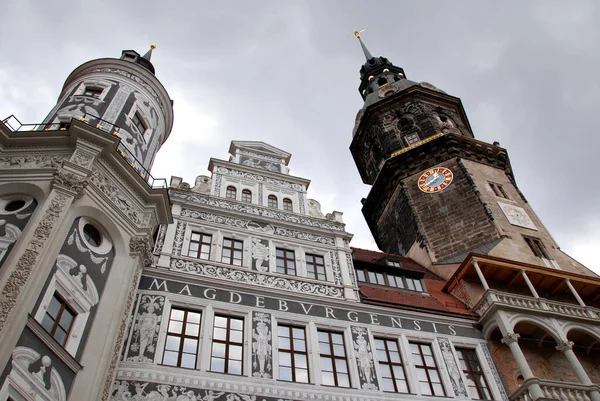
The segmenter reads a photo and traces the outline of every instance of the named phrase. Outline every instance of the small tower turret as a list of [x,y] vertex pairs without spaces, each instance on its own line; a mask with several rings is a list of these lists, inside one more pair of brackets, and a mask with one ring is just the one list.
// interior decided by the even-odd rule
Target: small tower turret
[[121,144],[136,158],[130,162],[150,170],[157,152],[169,136],[173,122],[173,114],[172,101],[167,92],[155,75],[155,69],[150,60],[155,44],[143,57],[134,50],[124,50],[120,59],[106,58],[89,61],[76,68],[67,78],[56,105],[46,118],[44,124],[57,124],[43,127],[50,130],[66,127],[72,118],[84,120],[121,137]]

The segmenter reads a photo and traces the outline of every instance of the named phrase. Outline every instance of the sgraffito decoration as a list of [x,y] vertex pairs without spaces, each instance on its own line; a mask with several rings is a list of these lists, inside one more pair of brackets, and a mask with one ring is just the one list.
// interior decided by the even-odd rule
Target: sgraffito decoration
[[359,373],[360,385],[362,389],[373,390],[378,390],[379,388],[374,366],[374,362],[372,348],[368,336],[367,329],[363,327],[351,326],[351,329],[353,344],[358,371]]
[[446,338],[438,337],[438,342],[446,366],[455,395],[459,397],[469,398],[465,385],[461,377],[459,367],[455,358],[452,351],[450,341]]
[[271,319],[271,314],[263,312],[253,312],[252,317],[252,373],[253,377],[266,378],[272,378],[272,342]]
[[143,295],[141,299],[140,304],[134,326],[133,334],[128,353],[127,361],[138,362],[153,362],[161,319],[165,298],[161,296]]

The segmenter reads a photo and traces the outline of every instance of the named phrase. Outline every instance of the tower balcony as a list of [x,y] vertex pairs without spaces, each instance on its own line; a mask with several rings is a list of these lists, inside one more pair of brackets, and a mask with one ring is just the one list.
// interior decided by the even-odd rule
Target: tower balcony
[[[74,125],[81,124],[95,128],[109,135],[120,137],[119,133],[121,129],[118,125],[111,123],[100,118],[85,113],[82,117],[74,118],[67,122],[38,124],[24,124],[16,117],[12,115],[2,120],[3,125],[13,132],[17,132],[21,133],[46,131],[49,133],[54,132],[69,131]],[[167,183],[166,179],[153,177],[150,173],[120,139],[115,150],[122,158],[151,189],[167,188]]]

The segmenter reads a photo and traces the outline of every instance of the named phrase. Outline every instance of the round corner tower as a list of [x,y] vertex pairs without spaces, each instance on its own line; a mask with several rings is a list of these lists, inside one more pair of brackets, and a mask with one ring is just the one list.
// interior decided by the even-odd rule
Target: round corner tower
[[171,132],[173,121],[173,113],[172,102],[166,90],[155,75],[155,70],[150,60],[152,48],[143,56],[132,50],[124,50],[120,59],[104,58],[89,61],[76,68],[65,81],[57,103],[44,121],[45,124],[53,124],[65,129],[73,118],[84,120],[121,137],[121,142],[146,170],[150,170],[156,154]]

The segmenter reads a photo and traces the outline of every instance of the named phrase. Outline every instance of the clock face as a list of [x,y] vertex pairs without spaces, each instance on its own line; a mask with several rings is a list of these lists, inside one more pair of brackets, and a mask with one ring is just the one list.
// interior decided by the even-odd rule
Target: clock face
[[448,187],[451,183],[453,179],[453,174],[451,170],[447,168],[443,167],[434,167],[424,172],[420,177],[418,181],[418,186],[421,191],[428,193],[436,193],[441,191]]

